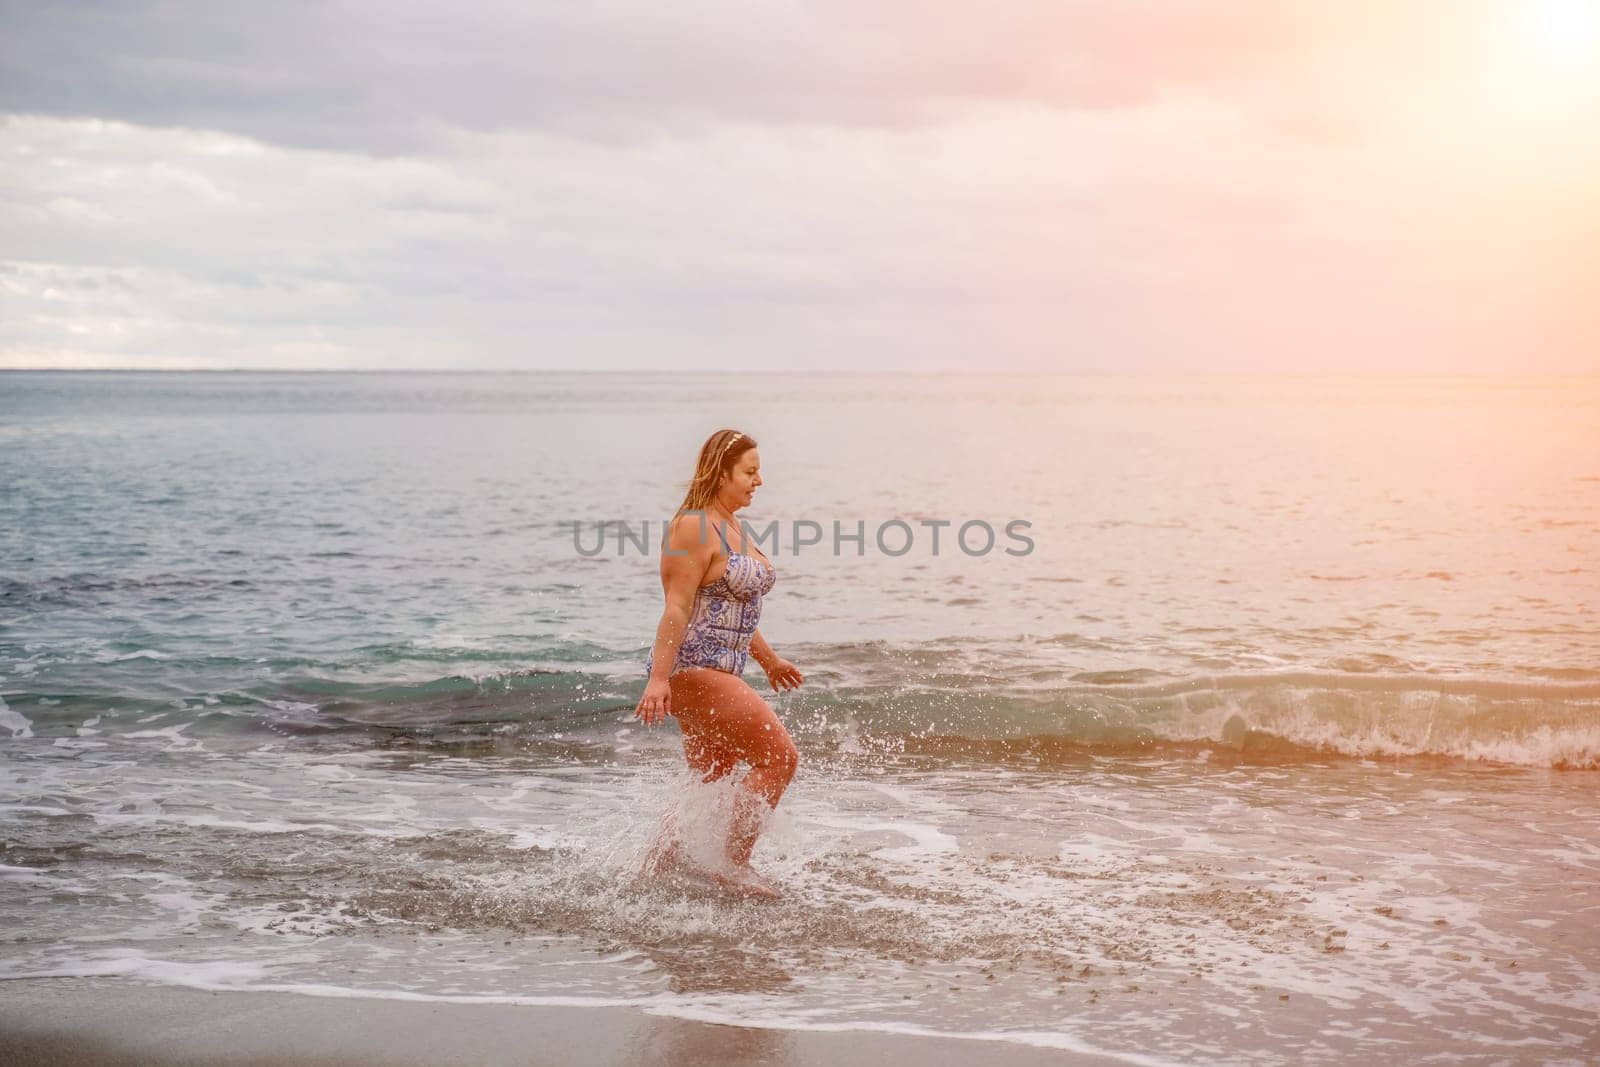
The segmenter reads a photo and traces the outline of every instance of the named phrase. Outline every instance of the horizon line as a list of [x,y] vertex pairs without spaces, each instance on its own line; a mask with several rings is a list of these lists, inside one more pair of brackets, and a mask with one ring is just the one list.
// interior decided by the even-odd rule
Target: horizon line
[[[1094,370],[1056,371],[1022,370],[994,370],[822,369],[812,370],[743,368],[741,374],[768,376],[910,377],[1039,378],[1069,377],[1176,378],[1257,378],[1512,379],[1600,379],[1598,372],[1539,371],[1488,371],[1461,373],[1392,370],[1240,371],[1174,370],[1151,369],[1124,371]],[[199,374],[282,375],[528,375],[541,374],[607,376],[630,375],[704,375],[728,373],[726,367],[694,368],[414,368],[143,367],[0,367],[0,374],[137,374],[160,375]]]

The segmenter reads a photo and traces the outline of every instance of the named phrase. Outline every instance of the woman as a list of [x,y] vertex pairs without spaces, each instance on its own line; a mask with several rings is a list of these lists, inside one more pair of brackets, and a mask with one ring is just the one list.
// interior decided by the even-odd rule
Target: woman
[[[666,536],[660,565],[665,601],[647,670],[650,675],[635,715],[650,727],[670,714],[677,718],[688,764],[706,783],[726,777],[741,760],[751,768],[738,787],[726,849],[732,876],[712,875],[735,890],[776,897],[776,890],[751,869],[749,859],[767,812],[776,806],[795,771],[798,757],[793,741],[771,708],[741,677],[749,655],[753,655],[775,691],[799,687],[803,679],[793,664],[777,656],[757,629],[762,598],[775,584],[775,569],[735,521],[734,513],[752,502],[754,492],[762,483],[756,442],[744,433],[726,429],[713,433],[701,448],[693,480]],[[652,862],[657,867],[676,862],[677,843],[669,840]]]

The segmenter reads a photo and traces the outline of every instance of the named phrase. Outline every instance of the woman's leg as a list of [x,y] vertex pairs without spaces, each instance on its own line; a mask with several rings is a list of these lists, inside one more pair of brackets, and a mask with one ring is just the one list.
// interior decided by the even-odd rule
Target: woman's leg
[[[714,735],[685,728],[682,732],[685,757],[691,769],[701,774],[703,782],[708,783],[721,779],[732,771],[738,759],[737,753]],[[646,876],[659,875],[677,866],[682,858],[682,846],[676,811],[668,810],[647,853],[644,868]],[[678,705],[681,691],[675,679],[682,674],[673,676],[672,688],[674,711]]]
[[747,866],[765,814],[758,805],[774,808],[795,773],[799,755],[786,729],[767,703],[738,676],[708,668],[697,668],[677,673],[671,677],[672,709],[684,737],[685,753],[690,766],[712,781],[728,774],[737,759],[750,763],[751,769],[741,784],[745,796],[738,798],[728,846],[728,856],[736,865]]
[[[694,731],[684,725],[680,718],[680,727],[686,760],[691,769],[701,774],[703,783],[711,783],[724,777],[732,771],[738,759],[738,753],[720,738],[702,731]],[[675,691],[673,701],[676,712],[677,695]]]

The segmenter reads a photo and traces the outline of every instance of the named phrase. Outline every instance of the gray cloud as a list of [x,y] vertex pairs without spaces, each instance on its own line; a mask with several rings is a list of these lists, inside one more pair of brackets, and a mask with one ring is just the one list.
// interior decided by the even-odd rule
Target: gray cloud
[[1367,32],[1376,16],[1391,26],[1478,1],[1350,0],[1325,6],[1242,0],[1222,5],[1180,0],[1020,0],[981,8],[947,0],[822,2],[500,3],[219,4],[208,0],[90,3],[5,0],[0,6],[0,97],[6,110],[226,130],[281,144],[381,152],[412,151],[431,142],[441,127],[473,130],[542,129],[602,138],[647,136],[662,123],[738,121],[896,127],[936,120],[953,104],[1019,100],[1053,107],[1114,108],[1147,102],[1165,93],[1189,92],[1233,98],[1285,129],[1327,135],[1349,101],[1330,95],[1286,106],[1283,88],[1313,77],[1326,56],[1347,59],[1351,49],[1409,47],[1415,35]]
[[951,2],[763,3],[416,5],[15,4],[0,1],[0,365],[796,367],[882,368],[1491,370],[1517,364],[1534,337],[1543,368],[1586,366],[1596,336],[1587,265],[1600,230],[1600,146],[1569,133],[1600,128],[1551,81],[1525,100],[1552,110],[1543,127],[1483,113],[1497,98],[1459,39],[1484,0],[1013,2],[984,10]]

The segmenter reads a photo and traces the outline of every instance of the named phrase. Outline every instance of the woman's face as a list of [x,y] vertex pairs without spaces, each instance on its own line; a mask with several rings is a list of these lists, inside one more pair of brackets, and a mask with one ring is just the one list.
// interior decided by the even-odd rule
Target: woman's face
[[761,485],[759,450],[753,448],[744,452],[735,462],[731,470],[725,475],[719,492],[730,509],[747,506],[752,502],[755,489]]

